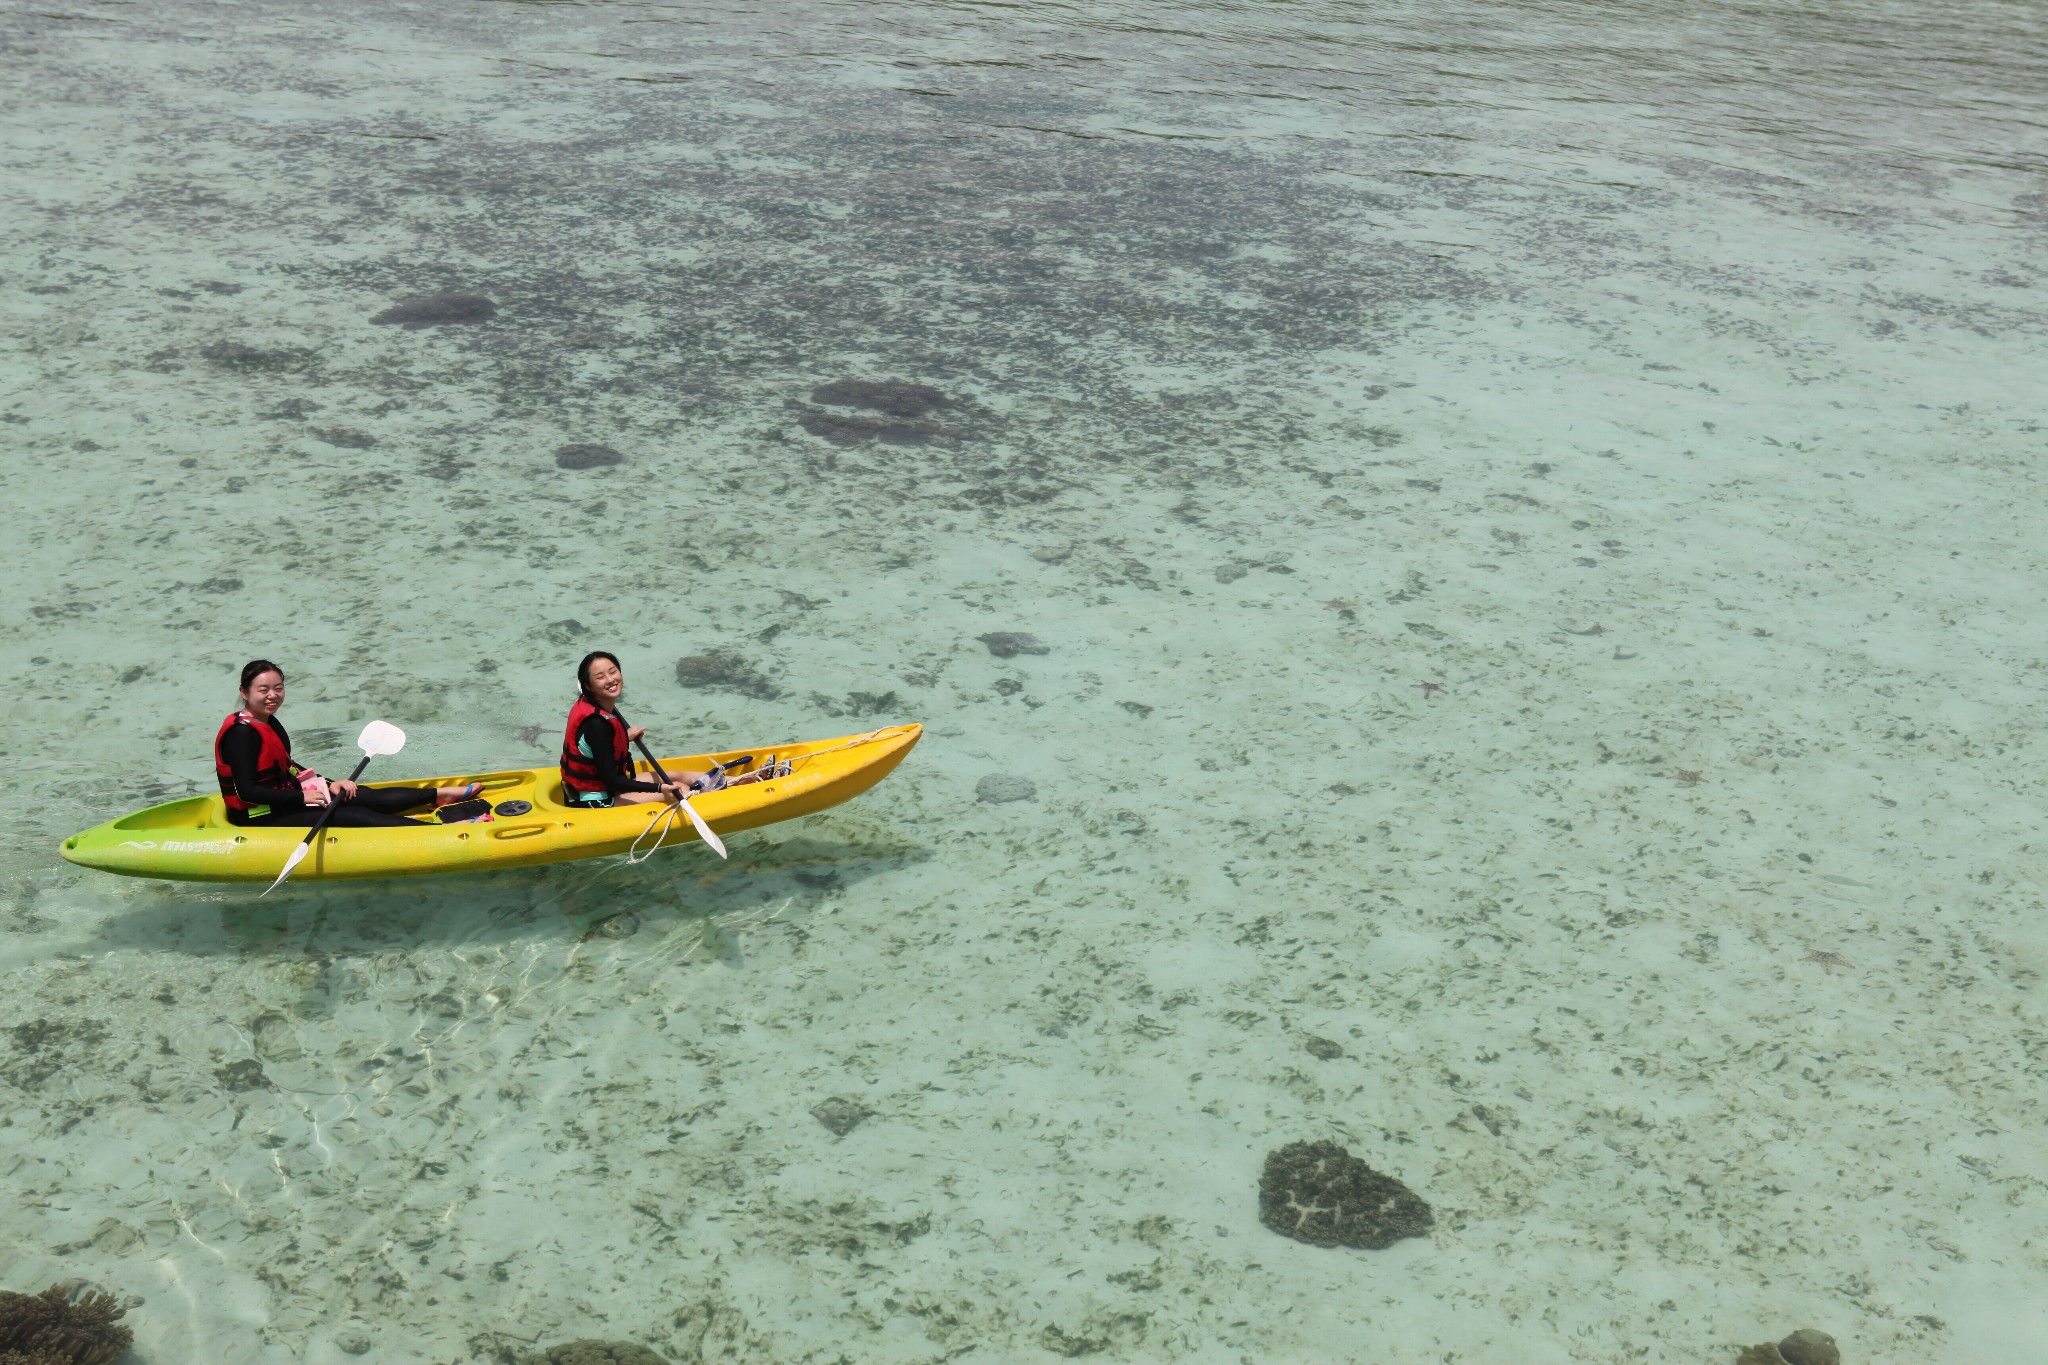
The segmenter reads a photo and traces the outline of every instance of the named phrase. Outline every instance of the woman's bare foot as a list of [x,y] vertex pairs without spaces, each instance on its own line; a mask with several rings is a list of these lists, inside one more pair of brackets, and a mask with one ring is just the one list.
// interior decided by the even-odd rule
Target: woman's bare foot
[[437,787],[435,802],[436,806],[443,806],[475,798],[483,789],[483,783],[471,783],[460,786]]

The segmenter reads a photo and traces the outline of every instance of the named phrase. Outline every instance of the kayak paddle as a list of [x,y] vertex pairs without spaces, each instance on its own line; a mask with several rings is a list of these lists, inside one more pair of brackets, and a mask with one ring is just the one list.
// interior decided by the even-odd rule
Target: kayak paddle
[[[723,859],[729,856],[723,843],[707,823],[690,804],[687,797],[678,791],[677,800],[697,831],[701,839]],[[643,756],[650,765],[662,784],[673,786],[672,781],[642,739],[634,741]],[[613,715],[618,718],[620,724],[630,731],[630,727],[614,709]]]
[[[359,736],[357,743],[364,755],[348,779],[353,782],[360,778],[372,757],[399,753],[405,742],[405,734],[395,726],[381,720],[374,720],[367,725]],[[297,845],[277,877],[261,896],[266,896],[287,878],[304,858],[332,815],[340,801],[330,794],[329,803],[302,841]]]

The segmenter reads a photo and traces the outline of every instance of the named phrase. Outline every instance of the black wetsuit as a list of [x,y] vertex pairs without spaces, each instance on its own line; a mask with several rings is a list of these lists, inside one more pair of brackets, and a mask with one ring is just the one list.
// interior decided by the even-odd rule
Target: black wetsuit
[[624,792],[659,792],[661,788],[658,782],[635,779],[618,768],[612,749],[614,740],[611,725],[602,715],[593,715],[586,718],[578,728],[577,734],[581,749],[588,754],[607,795],[614,799]]
[[[231,726],[220,742],[221,754],[231,770],[238,796],[250,806],[270,806],[269,813],[246,820],[249,825],[311,828],[325,809],[307,805],[300,787],[276,788],[258,785],[257,766],[262,744],[250,725]],[[410,826],[417,823],[396,813],[430,803],[436,796],[435,788],[358,788],[355,798],[338,802],[328,823],[329,828]],[[290,739],[283,723],[273,715],[267,722],[289,752]]]

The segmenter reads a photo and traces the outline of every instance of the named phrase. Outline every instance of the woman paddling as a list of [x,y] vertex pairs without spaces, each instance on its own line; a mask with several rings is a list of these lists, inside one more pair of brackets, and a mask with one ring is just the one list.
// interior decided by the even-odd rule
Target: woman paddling
[[397,812],[431,804],[438,806],[469,799],[481,789],[480,783],[457,787],[364,787],[343,778],[329,782],[291,759],[289,734],[276,714],[286,695],[282,670],[269,660],[254,660],[242,669],[240,691],[243,707],[225,718],[214,740],[214,760],[228,820],[237,825],[311,827],[330,803],[336,805],[328,827],[387,827],[415,825]]
[[583,658],[578,667],[579,695],[568,716],[560,764],[565,796],[572,803],[597,807],[673,800],[706,777],[700,772],[671,773],[671,784],[635,778],[630,745],[643,736],[643,727],[628,728],[614,711],[623,693],[623,676],[617,657],[605,651],[594,651]]

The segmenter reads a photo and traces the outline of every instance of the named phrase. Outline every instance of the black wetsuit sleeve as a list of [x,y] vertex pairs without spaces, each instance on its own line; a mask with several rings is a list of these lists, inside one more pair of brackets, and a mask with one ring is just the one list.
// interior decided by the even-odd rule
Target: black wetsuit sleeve
[[578,729],[578,738],[589,751],[598,776],[609,796],[615,797],[624,792],[654,792],[660,790],[659,782],[637,780],[622,773],[615,763],[611,748],[612,732],[610,724],[600,716],[586,717]]
[[269,806],[273,809],[292,809],[304,805],[303,791],[296,785],[289,788],[274,788],[257,785],[257,768],[261,747],[259,738],[248,725],[235,725],[221,740],[222,755],[228,764],[239,798],[251,807]]

